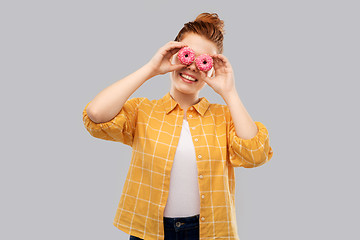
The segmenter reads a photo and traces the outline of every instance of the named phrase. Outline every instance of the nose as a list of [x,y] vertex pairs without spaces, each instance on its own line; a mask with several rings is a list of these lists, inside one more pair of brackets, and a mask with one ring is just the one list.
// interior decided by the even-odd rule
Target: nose
[[197,72],[197,69],[195,61],[194,61],[189,65],[187,66],[187,70],[188,69],[195,72],[196,70]]

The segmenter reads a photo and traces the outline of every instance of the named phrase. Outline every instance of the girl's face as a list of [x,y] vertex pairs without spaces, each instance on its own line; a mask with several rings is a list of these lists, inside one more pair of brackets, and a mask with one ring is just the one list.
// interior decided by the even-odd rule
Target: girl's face
[[[200,70],[196,67],[195,60],[189,65],[185,66],[182,69],[171,72],[170,77],[172,82],[171,87],[173,90],[182,92],[184,94],[191,94],[198,95],[199,91],[203,88],[206,83],[201,77]],[[180,41],[186,44],[195,51],[195,56],[197,57],[202,54],[207,54],[212,55],[217,54],[217,48],[215,44],[211,41],[197,34],[193,33],[186,33],[182,41]],[[172,63],[181,64],[176,53],[172,57]],[[187,75],[197,80],[194,82],[189,82],[181,76]],[[205,73],[209,76],[213,76],[211,75],[215,73],[213,68],[206,72]]]

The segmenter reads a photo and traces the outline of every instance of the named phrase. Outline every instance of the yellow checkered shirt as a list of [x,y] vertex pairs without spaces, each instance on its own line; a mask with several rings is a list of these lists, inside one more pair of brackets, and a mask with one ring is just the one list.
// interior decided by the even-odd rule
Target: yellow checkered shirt
[[[171,169],[179,139],[184,116],[184,112],[169,92],[159,100],[150,100],[144,97],[132,98],[127,100],[119,113],[110,121],[103,123],[96,123],[90,120],[86,111],[89,102],[83,111],[83,120],[85,128],[93,137],[122,143],[132,147],[131,163],[127,175],[113,223],[114,226],[128,234],[147,240],[164,240],[163,215],[169,191]],[[195,148],[198,171],[199,194],[204,195],[201,199],[199,225],[200,240],[217,239],[239,240],[237,228],[235,205],[235,184],[234,167],[252,168],[260,166],[269,161],[274,153],[270,145],[268,129],[260,122],[255,122],[258,128],[258,134],[251,139],[242,139],[237,136],[229,109],[227,105],[209,103],[206,98],[202,97],[199,102],[191,107],[186,113]]]

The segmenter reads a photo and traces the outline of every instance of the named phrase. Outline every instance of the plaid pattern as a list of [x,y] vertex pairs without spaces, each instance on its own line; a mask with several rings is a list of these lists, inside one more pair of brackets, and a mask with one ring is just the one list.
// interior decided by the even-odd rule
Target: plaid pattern
[[[114,226],[130,235],[133,235],[146,240],[164,240],[163,213],[167,200],[170,181],[170,176],[172,165],[180,135],[183,120],[184,112],[168,92],[163,98],[156,100],[150,100],[144,97],[128,99],[119,113],[110,121],[103,123],[94,123],[88,117],[86,111],[87,104],[83,112],[83,120],[85,128],[94,137],[106,140],[121,142],[132,147],[132,153],[131,162],[113,223]],[[260,166],[269,161],[273,155],[267,128],[260,122],[255,122],[258,128],[258,134],[251,139],[241,139],[236,135],[230,112],[227,105],[215,104],[210,104],[206,98],[202,97],[199,102],[188,109],[187,118],[195,148],[198,171],[199,188],[201,197],[200,216],[200,240],[211,239],[228,239],[239,240],[237,228],[235,205],[235,186],[234,167],[252,168]]]

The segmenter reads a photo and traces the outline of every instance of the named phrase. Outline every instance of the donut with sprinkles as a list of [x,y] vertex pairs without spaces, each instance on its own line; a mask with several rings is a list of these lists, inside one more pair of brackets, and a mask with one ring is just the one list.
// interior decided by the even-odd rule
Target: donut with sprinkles
[[211,56],[207,54],[203,54],[196,58],[195,62],[198,69],[202,71],[209,71],[213,66],[213,60]]
[[186,65],[190,65],[195,59],[195,51],[188,47],[184,47],[180,49],[178,53],[178,58],[180,62]]

